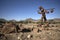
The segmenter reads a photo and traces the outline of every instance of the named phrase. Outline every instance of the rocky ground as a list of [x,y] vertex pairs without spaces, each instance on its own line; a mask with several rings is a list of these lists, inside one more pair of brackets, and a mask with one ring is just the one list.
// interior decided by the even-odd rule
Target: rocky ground
[[[23,32],[15,33],[5,34],[5,37],[1,37],[0,40],[60,40],[60,24],[50,24],[50,27],[46,27],[45,29],[40,30],[41,27],[38,27],[37,29],[37,27],[32,30],[34,31],[28,32]],[[39,33],[38,31],[39,28]]]

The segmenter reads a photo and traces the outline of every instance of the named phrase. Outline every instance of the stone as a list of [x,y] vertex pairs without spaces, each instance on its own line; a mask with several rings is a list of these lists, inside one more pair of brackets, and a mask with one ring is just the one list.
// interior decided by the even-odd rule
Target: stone
[[38,31],[38,28],[34,28],[33,31],[35,33],[39,32]]

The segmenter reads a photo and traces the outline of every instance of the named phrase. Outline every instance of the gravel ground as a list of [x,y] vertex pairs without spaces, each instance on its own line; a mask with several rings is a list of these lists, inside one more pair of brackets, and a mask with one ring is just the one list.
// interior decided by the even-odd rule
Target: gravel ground
[[[60,26],[56,26],[58,27],[49,27],[44,30],[42,30],[39,32],[32,32],[34,31],[30,32],[26,32],[22,33],[23,32],[17,33],[15,33],[5,34],[6,39],[3,38],[5,37],[1,38],[0,39],[1,40],[60,40]],[[47,31],[47,29],[48,29],[48,30]]]

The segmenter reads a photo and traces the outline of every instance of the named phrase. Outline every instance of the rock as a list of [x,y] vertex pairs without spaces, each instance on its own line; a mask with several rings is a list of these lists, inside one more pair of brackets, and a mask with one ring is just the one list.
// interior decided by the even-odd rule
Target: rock
[[27,38],[30,38],[31,36],[32,35],[28,35]]
[[32,32],[37,33],[38,32],[38,28],[34,28]]

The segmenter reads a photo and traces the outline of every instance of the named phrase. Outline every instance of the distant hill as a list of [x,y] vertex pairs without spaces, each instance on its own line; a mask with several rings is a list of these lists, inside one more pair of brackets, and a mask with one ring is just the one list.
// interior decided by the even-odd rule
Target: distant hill
[[[28,18],[24,20],[20,20],[23,21],[27,21],[36,22],[40,22],[41,20],[42,19],[37,19],[37,20],[30,18]],[[18,21],[11,19],[13,20],[8,20],[1,18],[0,19],[0,23],[3,22],[7,22],[7,21],[12,22],[16,22]],[[49,19],[48,21],[54,22],[52,21],[56,22],[60,22],[60,18],[53,18],[55,19]]]
[[4,23],[8,21],[7,20],[2,18],[0,18],[0,23]]
[[60,18],[54,18],[55,23],[56,22],[60,22]]

